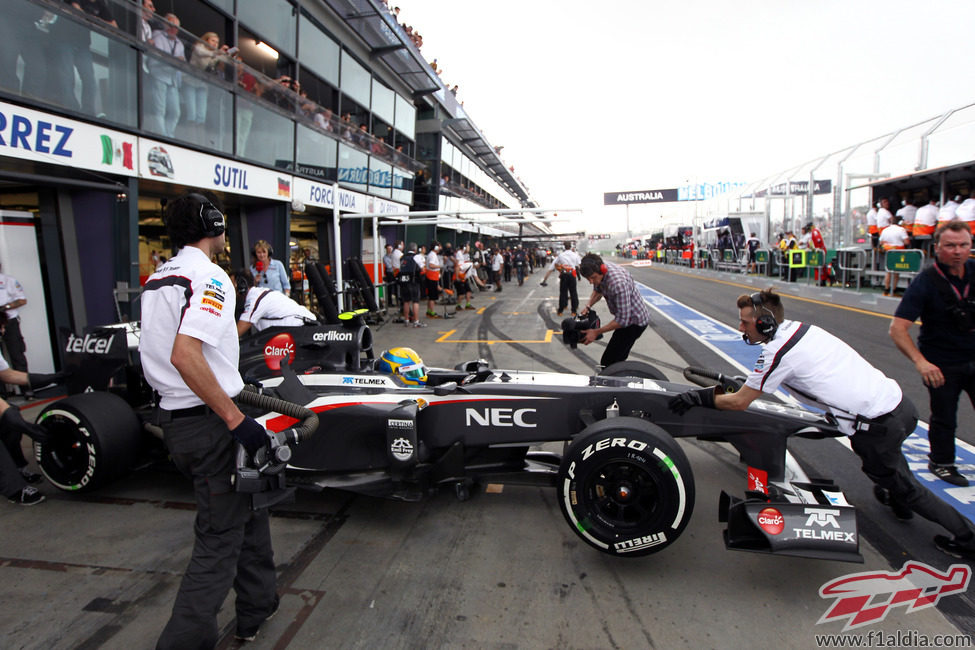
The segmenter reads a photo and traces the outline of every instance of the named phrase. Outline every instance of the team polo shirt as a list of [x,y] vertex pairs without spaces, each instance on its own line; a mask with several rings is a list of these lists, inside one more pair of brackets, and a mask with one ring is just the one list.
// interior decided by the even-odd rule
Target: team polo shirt
[[236,396],[244,386],[238,370],[239,348],[235,317],[235,295],[232,283],[226,273],[211,261],[203,251],[193,246],[186,246],[174,257],[162,265],[147,281],[142,294],[142,325],[139,349],[146,381],[160,394],[160,407],[166,410],[176,410],[200,405],[204,402],[187,386],[170,360],[176,333],[183,334],[201,340],[203,355],[221,387],[228,396]]
[[956,212],[959,204],[952,200],[948,200],[939,211],[937,220],[940,222],[950,221],[956,217]]
[[907,230],[901,226],[896,224],[892,224],[883,229],[879,237],[879,243],[884,250],[899,249],[904,249],[906,240],[910,237]]
[[253,287],[248,292],[245,299],[245,304],[239,320],[250,323],[259,331],[275,326],[299,326],[317,322],[314,314],[282,293],[265,288]]
[[853,433],[851,417],[858,415],[868,418],[876,418],[894,410],[903,398],[898,384],[871,365],[846,343],[816,326],[809,326],[803,335],[800,322],[785,320],[779,327],[773,339],[765,344],[753,370],[746,379],[746,385],[758,391],[773,393],[780,387],[792,388],[801,393],[803,398],[811,399],[838,416],[840,428],[849,436]]
[[890,211],[885,208],[878,208],[876,218],[876,223],[878,231],[881,231],[890,225],[893,216]]
[[[17,279],[5,274],[0,273],[0,304],[8,304],[20,299],[26,299],[26,295],[21,285]],[[16,308],[5,311],[9,319],[17,318],[19,314],[19,309]]]
[[645,302],[637,289],[634,281],[628,272],[616,264],[605,262],[607,270],[601,282],[595,288],[606,300],[608,309],[613,315],[616,322],[622,327],[634,325],[645,326],[650,323],[650,314]]
[[908,204],[897,210],[896,215],[902,218],[902,223],[906,226],[914,225],[918,208],[912,204]]
[[957,218],[967,222],[975,221],[975,198],[967,198],[957,207],[955,214]]
[[[975,335],[960,331],[947,313],[949,305],[938,285],[945,280],[937,275],[933,267],[920,273],[912,280],[895,312],[894,316],[913,322],[921,318],[920,332],[917,341],[919,351],[931,363],[940,367],[947,367],[961,365],[975,360]],[[949,273],[948,267],[936,262],[948,280],[960,294],[964,293],[975,272],[975,261],[969,260],[965,264],[964,278],[959,278]]]

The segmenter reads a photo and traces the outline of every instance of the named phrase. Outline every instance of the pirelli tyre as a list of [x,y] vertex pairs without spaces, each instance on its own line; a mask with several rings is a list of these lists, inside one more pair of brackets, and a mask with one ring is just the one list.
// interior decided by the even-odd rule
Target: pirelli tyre
[[92,392],[73,395],[49,405],[39,415],[37,422],[50,433],[50,442],[35,445],[35,457],[44,475],[51,484],[65,491],[86,491],[94,489],[125,474],[135,466],[142,446],[141,422],[127,402],[114,394],[102,392]]
[[611,364],[599,372],[599,375],[615,377],[632,377],[649,379],[666,381],[667,377],[658,369],[651,364],[639,361],[626,360]]
[[600,421],[584,430],[573,442],[565,453],[558,474],[558,497],[561,510],[569,525],[586,543],[607,554],[632,557],[645,555],[662,550],[675,541],[685,528],[692,514],[695,496],[693,476],[686,456],[673,438],[659,427],[638,418],[616,417]]

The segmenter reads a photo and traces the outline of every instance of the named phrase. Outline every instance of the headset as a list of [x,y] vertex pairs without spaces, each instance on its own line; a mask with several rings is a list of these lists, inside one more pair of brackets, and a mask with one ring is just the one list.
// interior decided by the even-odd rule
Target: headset
[[601,275],[605,276],[606,275],[608,270],[606,264],[601,262],[600,267],[600,271]]
[[[772,339],[777,331],[778,325],[772,312],[764,303],[760,292],[751,294],[750,298],[756,315],[756,329],[763,338],[764,342]],[[762,342],[751,342],[745,333],[741,336],[745,342],[750,345],[758,345]],[[758,315],[763,311],[768,313]]]
[[226,222],[224,214],[213,205],[211,201],[201,194],[197,193],[189,193],[187,197],[199,202],[200,206],[199,216],[201,223],[204,237],[216,237],[224,233],[226,228]]

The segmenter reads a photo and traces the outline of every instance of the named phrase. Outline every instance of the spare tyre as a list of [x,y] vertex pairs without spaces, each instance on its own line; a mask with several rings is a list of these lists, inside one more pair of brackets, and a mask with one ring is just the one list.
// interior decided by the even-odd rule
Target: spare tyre
[[92,392],[73,395],[49,405],[42,411],[37,420],[51,435],[50,441],[43,444],[35,444],[35,457],[42,472],[51,484],[65,491],[90,491],[129,472],[136,465],[143,443],[140,420],[127,402],[114,394],[103,392]]

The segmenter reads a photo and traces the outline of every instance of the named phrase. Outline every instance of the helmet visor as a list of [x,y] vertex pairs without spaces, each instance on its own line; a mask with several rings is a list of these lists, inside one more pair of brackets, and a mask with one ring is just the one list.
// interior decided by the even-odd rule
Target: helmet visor
[[398,370],[399,374],[405,378],[416,381],[422,380],[426,374],[426,370],[422,363],[417,362],[415,363],[401,365]]

